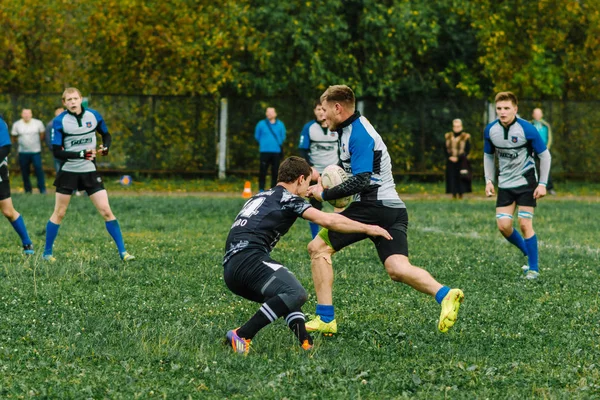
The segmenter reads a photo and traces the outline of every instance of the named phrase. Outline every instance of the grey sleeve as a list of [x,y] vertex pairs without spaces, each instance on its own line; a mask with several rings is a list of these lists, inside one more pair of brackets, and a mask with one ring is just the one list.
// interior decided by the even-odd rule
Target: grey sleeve
[[540,162],[539,183],[546,185],[548,181],[548,179],[551,163],[551,155],[549,151],[550,150],[546,150],[539,154],[538,155]]
[[484,153],[484,175],[486,183],[490,180],[493,184],[495,181],[495,177],[496,173],[495,168],[495,159],[494,154],[492,154]]

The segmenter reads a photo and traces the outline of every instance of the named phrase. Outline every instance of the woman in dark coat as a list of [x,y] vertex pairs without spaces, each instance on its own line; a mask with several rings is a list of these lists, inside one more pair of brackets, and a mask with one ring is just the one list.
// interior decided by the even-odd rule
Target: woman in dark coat
[[454,119],[452,132],[446,132],[445,139],[447,156],[446,171],[446,193],[451,193],[453,198],[457,198],[462,199],[464,193],[468,193],[472,192],[471,181],[471,169],[467,157],[470,151],[470,134],[463,132],[463,125],[461,119]]

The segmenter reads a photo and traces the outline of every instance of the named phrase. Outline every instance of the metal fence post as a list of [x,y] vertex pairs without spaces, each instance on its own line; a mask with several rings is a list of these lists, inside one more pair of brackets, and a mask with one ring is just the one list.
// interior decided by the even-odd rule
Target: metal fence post
[[226,178],[226,168],[227,146],[227,131],[228,109],[228,102],[226,98],[222,98],[220,102],[220,120],[219,155],[219,163],[218,178],[221,180]]

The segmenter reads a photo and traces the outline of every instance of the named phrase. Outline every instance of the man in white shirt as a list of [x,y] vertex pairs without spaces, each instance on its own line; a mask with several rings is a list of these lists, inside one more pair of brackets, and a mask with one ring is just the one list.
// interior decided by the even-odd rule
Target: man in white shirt
[[11,134],[18,137],[18,143],[19,161],[24,187],[25,193],[32,193],[32,188],[30,178],[30,165],[33,164],[37,180],[38,188],[41,194],[46,194],[45,177],[42,167],[41,146],[41,142],[44,138],[45,132],[45,127],[41,120],[32,118],[32,109],[23,108],[21,115],[22,118],[13,124]]

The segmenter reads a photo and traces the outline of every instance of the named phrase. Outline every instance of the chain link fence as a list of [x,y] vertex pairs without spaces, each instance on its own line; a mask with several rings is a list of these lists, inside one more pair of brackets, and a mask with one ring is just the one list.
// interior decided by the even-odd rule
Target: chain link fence
[[[110,156],[99,160],[99,166],[104,172],[201,176],[217,176],[219,129],[219,99],[208,97],[84,94],[89,100],[89,107],[98,110],[104,117],[114,140]],[[392,158],[395,175],[425,179],[441,179],[445,166],[445,154],[444,133],[450,130],[454,118],[461,118],[466,132],[472,133],[472,150],[470,156],[476,177],[482,174],[482,132],[489,119],[487,101],[461,98],[447,99],[424,99],[383,102],[376,99],[361,99],[359,107],[385,140]],[[534,107],[542,107],[545,119],[551,124],[554,138],[551,150],[553,158],[553,176],[593,180],[599,180],[600,164],[597,153],[600,136],[600,102],[550,101],[522,100],[519,105],[519,115],[529,120]],[[297,154],[296,149],[302,126],[314,117],[312,110],[314,99],[280,98],[228,98],[226,174],[248,176],[258,174],[258,146],[254,138],[255,124],[263,118],[266,106],[274,106],[287,128],[287,138],[283,148],[286,156]],[[10,127],[20,116],[21,109],[25,107],[33,109],[34,117],[46,123],[51,120],[55,108],[61,104],[61,93],[45,94],[0,95],[0,113]],[[49,149],[43,146],[44,165],[48,170],[52,170],[52,157]],[[18,169],[16,145],[8,163],[12,169]]]

